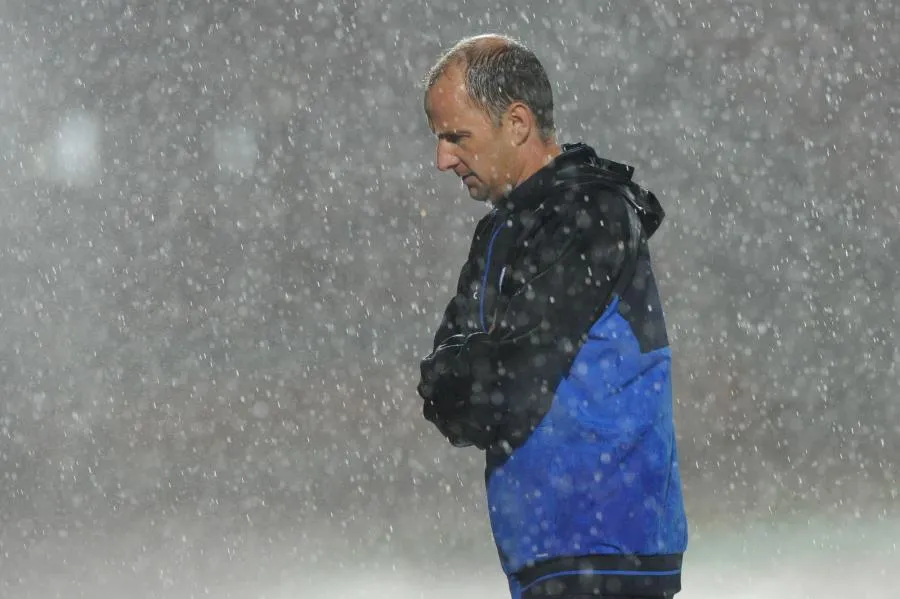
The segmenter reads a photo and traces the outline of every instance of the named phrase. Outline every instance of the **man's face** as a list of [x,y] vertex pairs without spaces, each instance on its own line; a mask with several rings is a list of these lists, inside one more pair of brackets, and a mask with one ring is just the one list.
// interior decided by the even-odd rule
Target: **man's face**
[[437,137],[436,166],[441,171],[452,171],[460,178],[474,200],[493,202],[505,196],[516,181],[512,169],[514,162],[513,145],[508,138],[508,128],[502,123],[497,127],[486,112],[472,103],[467,94],[462,69],[452,65],[426,93],[426,111],[431,129]]

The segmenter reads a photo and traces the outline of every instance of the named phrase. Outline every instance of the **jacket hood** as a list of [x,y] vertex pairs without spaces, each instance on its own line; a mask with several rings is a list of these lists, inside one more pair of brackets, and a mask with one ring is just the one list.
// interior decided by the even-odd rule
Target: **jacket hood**
[[507,200],[510,207],[517,204],[544,186],[562,187],[582,183],[587,183],[601,179],[620,186],[624,196],[634,209],[639,218],[647,238],[651,237],[659,227],[666,213],[653,193],[641,187],[633,181],[634,167],[598,156],[593,148],[583,143],[561,144],[562,152],[547,165],[511,192]]
[[624,195],[638,215],[648,239],[656,232],[665,216],[665,212],[654,194],[638,185],[632,179],[635,170],[633,166],[617,162],[598,156],[593,148],[583,143],[562,144],[562,152],[554,162],[559,164],[556,178],[564,180],[571,178],[579,179],[590,175],[619,182],[629,192]]

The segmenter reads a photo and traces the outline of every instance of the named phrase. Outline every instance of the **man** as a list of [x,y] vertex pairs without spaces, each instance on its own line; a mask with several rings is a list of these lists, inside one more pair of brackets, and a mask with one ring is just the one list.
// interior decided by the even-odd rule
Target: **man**
[[631,181],[633,168],[601,158],[586,144],[559,145],[555,142],[552,91],[545,71],[534,54],[507,36],[486,35],[462,40],[438,61],[426,77],[425,112],[437,140],[437,168],[457,174],[473,199],[489,203],[491,210],[477,225],[468,258],[461,271],[456,292],[435,335],[433,351],[422,361],[419,391],[424,400],[424,414],[455,446],[476,446],[486,452],[486,485],[492,530],[513,597],[671,597],[680,590],[681,563],[687,536],[673,420],[670,349],[647,244],[664,215],[655,197]]

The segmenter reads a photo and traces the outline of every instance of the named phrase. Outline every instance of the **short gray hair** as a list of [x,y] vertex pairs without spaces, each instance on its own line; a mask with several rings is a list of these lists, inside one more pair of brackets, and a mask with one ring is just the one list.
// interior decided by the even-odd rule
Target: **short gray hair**
[[490,115],[495,124],[499,124],[501,116],[512,103],[518,101],[524,104],[534,113],[541,137],[545,141],[551,138],[555,132],[552,88],[545,70],[535,54],[517,40],[506,35],[487,34],[464,38],[443,54],[429,70],[424,81],[427,92],[451,66],[461,66],[464,70],[466,91],[473,103]]

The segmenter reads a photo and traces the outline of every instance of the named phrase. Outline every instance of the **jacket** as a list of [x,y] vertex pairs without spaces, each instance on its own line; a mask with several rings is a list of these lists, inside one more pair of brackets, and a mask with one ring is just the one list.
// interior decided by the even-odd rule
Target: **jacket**
[[688,540],[676,445],[671,380],[672,357],[647,242],[665,216],[655,196],[632,181],[634,168],[601,158],[585,144],[565,144],[561,155],[511,191],[476,226],[468,258],[461,270],[454,298],[449,303],[434,338],[433,350],[422,360],[418,390],[424,401],[424,415],[456,446],[475,446],[485,451],[487,502],[493,536],[514,598],[537,591],[551,594],[604,592],[604,596],[671,596],[680,589],[681,562]]

